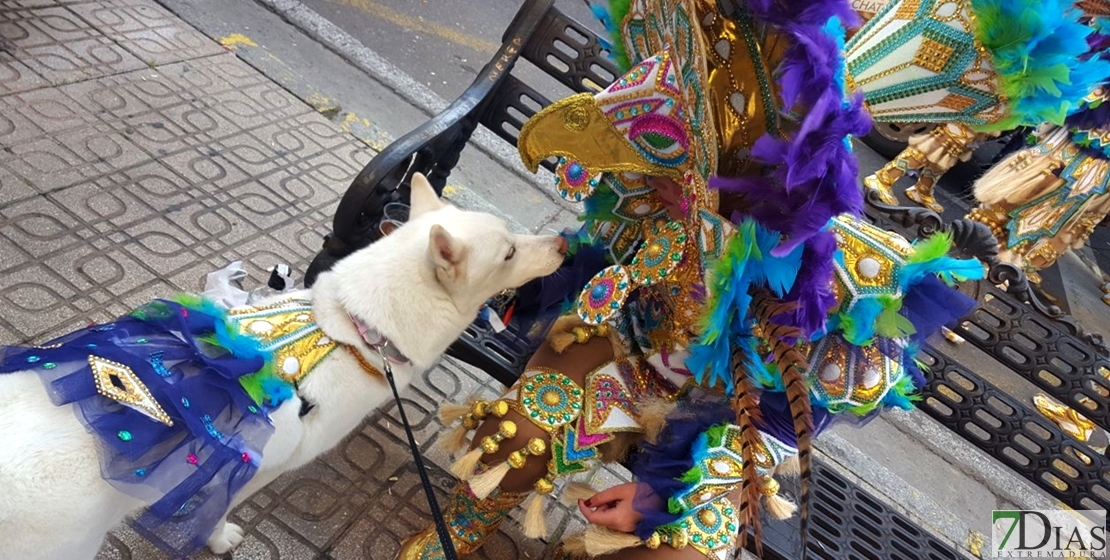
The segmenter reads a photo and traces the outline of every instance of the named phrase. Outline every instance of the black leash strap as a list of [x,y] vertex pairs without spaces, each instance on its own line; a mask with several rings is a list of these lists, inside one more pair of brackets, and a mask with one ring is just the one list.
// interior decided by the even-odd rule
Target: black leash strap
[[394,379],[390,361],[379,349],[382,359],[386,377],[390,384],[407,437],[409,445],[433,518],[436,529],[446,560],[458,560],[456,552],[433,489],[428,477],[422,457],[404,410]]

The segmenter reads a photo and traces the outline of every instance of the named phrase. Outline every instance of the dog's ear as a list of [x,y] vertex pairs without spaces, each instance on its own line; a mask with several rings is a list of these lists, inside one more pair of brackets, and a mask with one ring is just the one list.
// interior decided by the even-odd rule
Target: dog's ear
[[443,208],[446,204],[441,201],[439,197],[424,175],[415,172],[410,182],[411,207],[410,214],[410,220],[424,214]]
[[430,256],[437,269],[437,276],[444,275],[443,280],[455,281],[461,274],[466,255],[466,247],[461,241],[454,237],[439,224],[434,224],[430,231],[429,246]]

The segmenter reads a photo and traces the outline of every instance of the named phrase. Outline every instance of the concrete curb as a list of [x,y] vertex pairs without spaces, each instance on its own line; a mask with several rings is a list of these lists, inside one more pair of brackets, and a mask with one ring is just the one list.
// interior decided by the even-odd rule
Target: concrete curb
[[[968,553],[970,536],[977,531],[933,498],[925,495],[838,434],[826,433],[815,440],[815,447],[839,472],[863,487],[872,489],[876,495],[894,509],[914,520],[962,552]],[[1041,510],[1060,509],[1064,507],[1046,494],[920,411],[889,410],[883,412],[883,418],[890,424],[969,477],[984,485],[996,496],[1023,509]],[[980,536],[989,544],[989,534]]]
[[[296,0],[254,0],[260,4],[358,68],[431,117],[448,107],[449,102],[441,97],[331,22]],[[577,208],[572,204],[560,198],[548,187],[554,181],[554,175],[542,168],[534,175],[523,166],[516,150],[499,137],[482,127],[477,127],[470,141],[487,155],[518,176],[560,207],[577,212]]]
[[974,446],[966,440],[919,411],[892,410],[884,412],[884,418],[899,430],[920,441],[933,452],[969,476],[984,484],[997,496],[1024,509],[1058,509],[1063,505],[1051,498],[1044,492]]
[[881,465],[837,434],[828,433],[815,440],[816,451],[840,474],[864,489],[868,489],[892,509],[911,519],[960,552],[969,555],[967,540],[972,528],[936,501],[916,490],[905,481]]
[[[389,132],[341,108],[323,91],[263,48],[251,42],[237,45],[229,51],[241,60],[337,124],[348,134],[362,141],[375,155],[396,139]],[[504,219],[511,230],[527,233],[529,228],[477,193],[461,185],[449,184],[444,191],[444,198],[464,209],[489,213]],[[174,3],[162,1],[161,5],[185,21],[196,14],[187,13]],[[217,42],[221,41],[222,35],[217,26],[197,26],[198,30]],[[347,64],[351,62],[342,56]]]

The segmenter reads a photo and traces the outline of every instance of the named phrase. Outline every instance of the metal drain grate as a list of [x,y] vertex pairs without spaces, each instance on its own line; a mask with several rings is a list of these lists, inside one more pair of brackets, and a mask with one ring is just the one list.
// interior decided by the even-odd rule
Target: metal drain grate
[[[811,560],[950,560],[961,557],[960,553],[836,472],[817,459],[814,463],[814,481],[810,517],[810,532],[807,549],[807,558]],[[779,560],[795,560],[801,557],[798,518],[782,521],[764,518],[764,557]],[[790,498],[797,492],[796,482],[783,481],[782,491]]]
[[928,367],[929,386],[922,391],[923,399],[917,403],[918,408],[1073,509],[1110,509],[1110,460],[1065,434],[1054,424],[935,349],[926,347],[920,357]]

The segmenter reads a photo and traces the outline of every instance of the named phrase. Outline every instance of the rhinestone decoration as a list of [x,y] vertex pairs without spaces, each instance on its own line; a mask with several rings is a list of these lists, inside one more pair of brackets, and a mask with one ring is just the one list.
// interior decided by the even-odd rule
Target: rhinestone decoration
[[582,409],[583,389],[567,376],[554,372],[536,374],[521,385],[520,402],[525,414],[535,423],[547,429],[554,428],[568,424],[577,419]]
[[97,392],[101,395],[116,401],[168,426],[172,426],[173,422],[155,399],[147,388],[133,371],[125,365],[90,354],[88,360]]
[[578,299],[577,309],[579,317],[587,323],[596,325],[601,324],[618,313],[630,291],[630,279],[626,268],[620,265],[614,265],[603,270],[586,285]]
[[655,222],[645,226],[644,243],[638,251],[628,267],[630,276],[636,284],[648,286],[666,279],[682,260],[687,237],[682,224],[678,222]]
[[569,201],[580,202],[594,193],[601,179],[601,173],[590,174],[586,167],[577,161],[560,158],[555,171],[555,184],[560,196]]

